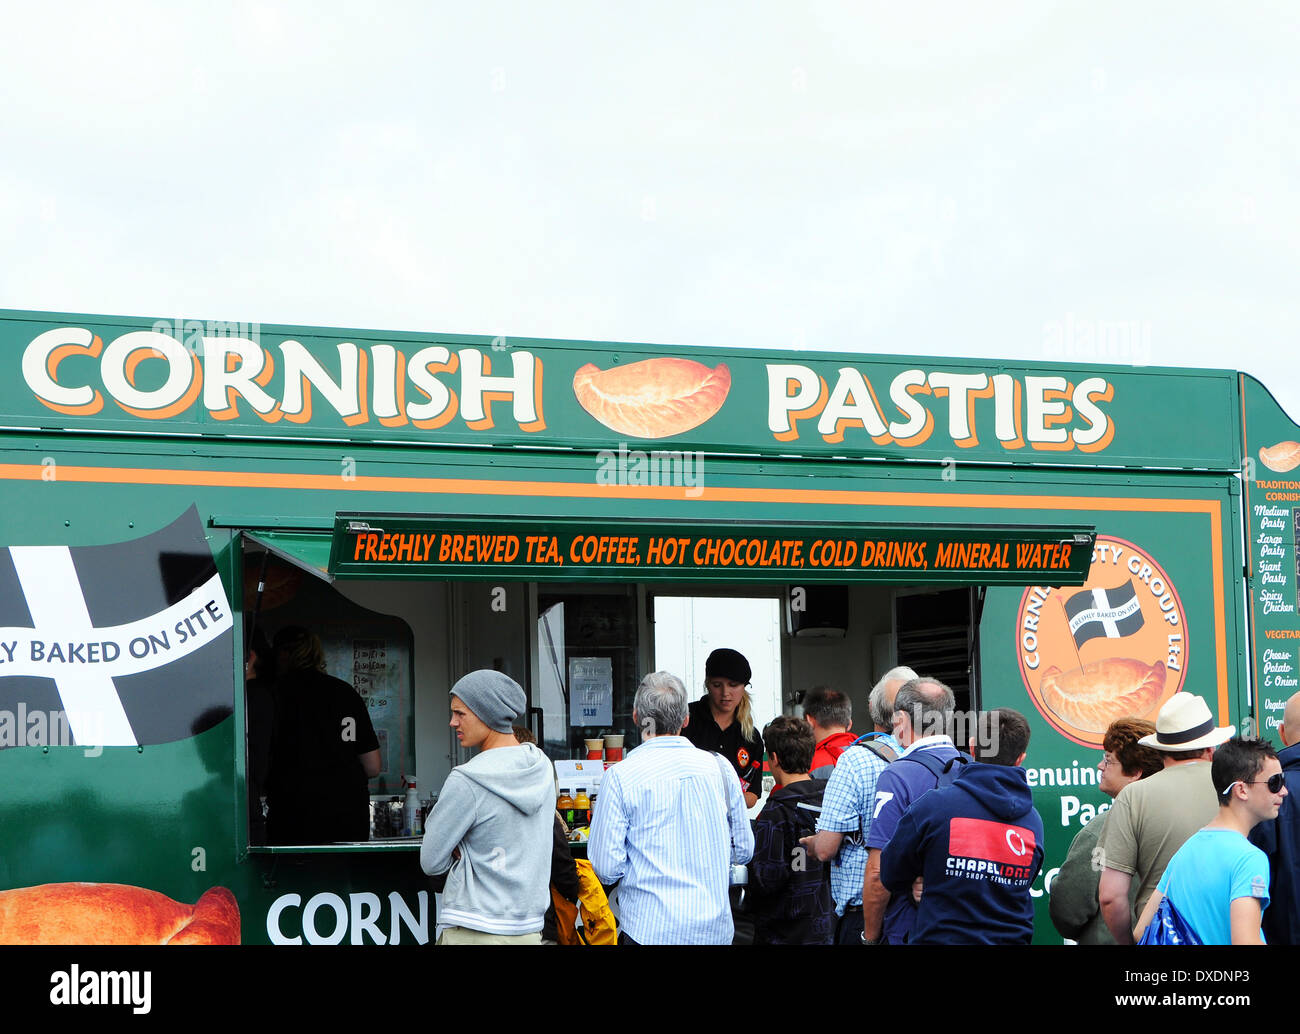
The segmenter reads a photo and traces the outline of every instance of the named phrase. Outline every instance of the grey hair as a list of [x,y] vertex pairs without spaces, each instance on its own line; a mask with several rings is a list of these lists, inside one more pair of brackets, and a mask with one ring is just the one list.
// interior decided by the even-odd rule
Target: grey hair
[[873,725],[887,730],[891,724],[891,711],[886,704],[887,688],[891,682],[908,682],[918,678],[917,672],[906,666],[897,666],[883,675],[873,688],[869,696],[869,712]]
[[688,712],[688,694],[683,682],[676,676],[666,671],[659,671],[645,675],[637,689],[633,706],[640,724],[643,739],[648,737],[679,734],[686,720]]
[[914,735],[919,738],[932,735],[949,734],[955,706],[955,698],[951,689],[937,679],[926,677],[919,677],[902,684],[894,701],[894,713],[906,713],[911,720]]

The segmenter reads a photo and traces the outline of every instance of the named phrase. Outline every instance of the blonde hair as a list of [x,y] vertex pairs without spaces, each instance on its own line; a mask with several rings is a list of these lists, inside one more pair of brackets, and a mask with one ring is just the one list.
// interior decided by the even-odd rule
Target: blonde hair
[[[736,706],[734,713],[734,718],[739,723],[743,737],[748,740],[753,740],[755,733],[755,728],[752,711],[752,700],[747,684],[742,693],[741,699]],[[706,677],[705,684],[706,696],[708,693],[708,680]]]
[[752,703],[749,691],[746,687],[735,711],[735,718],[740,724],[743,737],[748,740],[753,739],[755,730],[752,713]]

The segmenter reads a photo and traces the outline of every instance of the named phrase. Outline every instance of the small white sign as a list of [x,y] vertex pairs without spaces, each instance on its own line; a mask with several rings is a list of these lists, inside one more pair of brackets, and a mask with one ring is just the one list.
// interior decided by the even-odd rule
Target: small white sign
[[570,727],[608,727],[612,722],[612,662],[610,658],[585,657],[570,658],[569,675]]

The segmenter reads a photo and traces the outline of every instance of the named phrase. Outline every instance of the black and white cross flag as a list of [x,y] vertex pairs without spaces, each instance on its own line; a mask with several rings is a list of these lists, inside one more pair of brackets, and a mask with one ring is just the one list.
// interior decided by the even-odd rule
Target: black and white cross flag
[[1064,604],[1070,631],[1078,648],[1093,638],[1119,638],[1134,634],[1143,626],[1144,620],[1133,583],[1131,578],[1126,584],[1112,589],[1096,588],[1085,590],[1069,597]]
[[12,546],[0,550],[0,747],[32,745],[38,724],[47,745],[65,743],[55,731],[61,729],[78,745],[115,746],[171,742],[200,733],[231,712],[233,700],[232,614],[195,506],[176,521],[150,536],[126,542],[95,546]]

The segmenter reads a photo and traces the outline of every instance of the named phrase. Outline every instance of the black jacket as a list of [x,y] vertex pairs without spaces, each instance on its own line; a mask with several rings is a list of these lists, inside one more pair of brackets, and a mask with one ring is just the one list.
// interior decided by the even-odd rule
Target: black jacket
[[829,880],[829,866],[799,844],[800,838],[814,833],[818,813],[798,806],[801,802],[820,807],[827,781],[813,778],[773,790],[754,824],[755,848],[749,871],[748,909],[754,920],[754,944],[832,944],[835,916]]
[[[580,894],[580,884],[575,864],[562,821],[557,814],[555,819],[551,865],[551,887],[567,901],[577,902]],[[556,941],[557,921],[553,900],[548,906],[544,919],[543,940]]]
[[1297,897],[1297,883],[1300,878],[1300,806],[1296,796],[1300,791],[1300,743],[1280,751],[1278,755],[1288,779],[1288,795],[1284,798],[1277,818],[1258,824],[1248,838],[1268,855],[1271,873],[1270,902],[1263,914],[1262,928],[1268,944],[1300,944],[1300,901]]

